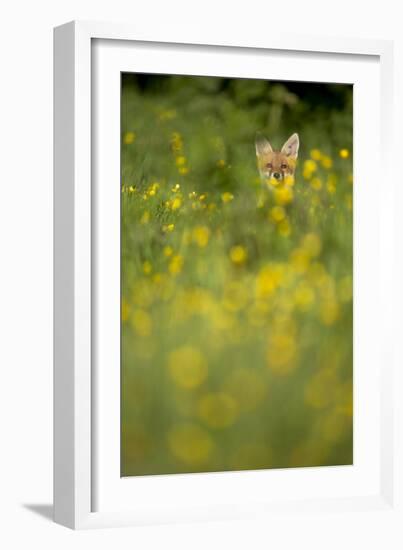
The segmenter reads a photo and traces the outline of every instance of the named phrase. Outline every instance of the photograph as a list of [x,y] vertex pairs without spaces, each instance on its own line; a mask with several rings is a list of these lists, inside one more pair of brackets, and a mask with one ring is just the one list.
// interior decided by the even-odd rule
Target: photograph
[[120,194],[121,276],[120,453],[121,477],[353,465],[353,86],[349,84],[123,72],[121,76],[121,169]]

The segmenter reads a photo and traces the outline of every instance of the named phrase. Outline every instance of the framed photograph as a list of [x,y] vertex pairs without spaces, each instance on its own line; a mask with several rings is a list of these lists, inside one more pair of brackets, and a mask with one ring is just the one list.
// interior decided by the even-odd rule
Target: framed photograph
[[79,22],[55,28],[55,521],[72,528],[130,525],[283,514],[310,513],[364,512],[397,514],[396,501],[393,382],[394,355],[393,262],[397,262],[390,214],[394,208],[392,101],[392,42],[282,35],[219,38],[206,34],[203,43],[194,43],[187,35],[157,36],[122,25]]

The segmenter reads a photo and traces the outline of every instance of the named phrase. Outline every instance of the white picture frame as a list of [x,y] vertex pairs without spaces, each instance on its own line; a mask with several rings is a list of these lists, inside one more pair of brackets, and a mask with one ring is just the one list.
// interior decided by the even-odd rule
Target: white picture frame
[[[402,517],[397,502],[401,491],[396,474],[396,439],[394,431],[399,413],[393,398],[393,337],[395,333],[393,262],[400,260],[394,247],[393,228],[390,212],[394,209],[394,184],[390,170],[393,158],[393,43],[385,41],[327,38],[270,33],[270,37],[214,37],[205,30],[201,39],[187,36],[185,30],[179,34],[154,37],[151,30],[106,23],[72,22],[55,29],[54,51],[55,69],[55,200],[55,269],[54,472],[54,510],[56,522],[75,529],[253,516],[257,514],[288,514],[291,521],[295,514],[309,509],[311,514],[360,511],[380,515],[387,512],[397,518]],[[362,91],[378,114],[366,126],[359,121],[362,140],[354,143],[355,156],[370,160],[372,164],[359,163],[358,182],[368,178],[368,189],[356,188],[355,234],[360,244],[360,262],[353,267],[363,272],[374,258],[379,260],[379,271],[374,270],[354,293],[361,296],[354,327],[363,330],[358,359],[363,377],[358,377],[360,388],[354,388],[360,431],[356,432],[358,460],[350,470],[308,469],[300,474],[295,470],[253,472],[175,476],[148,476],[122,488],[116,469],[116,448],[118,444],[117,378],[111,362],[93,359],[113,356],[114,348],[99,348],[95,333],[106,328],[101,319],[114,319],[112,307],[104,303],[105,291],[96,274],[109,264],[104,260],[116,254],[118,239],[103,239],[105,227],[113,228],[118,208],[113,196],[100,192],[95,181],[105,173],[117,178],[118,149],[114,147],[120,122],[115,109],[106,121],[99,117],[99,109],[116,98],[113,86],[109,89],[110,75],[141,61],[141,71],[159,72],[158,58],[169,48],[171,60],[173,45],[176,52],[185,54],[181,71],[191,73],[186,56],[200,59],[199,74],[221,74],[223,65],[212,68],[214,60],[236,51],[245,56],[282,55],[282,63],[292,68],[292,55],[312,60],[312,72],[316,55],[326,56],[326,63],[338,63],[352,73],[357,67],[347,68],[354,56],[359,56],[364,64],[373,64],[367,78],[362,68],[362,84],[372,84],[365,95]],[[365,304],[374,284],[380,290],[373,315],[381,319],[380,325],[369,318]],[[379,194],[375,182],[382,164],[384,174],[390,172],[390,186]],[[263,481],[271,483],[274,498],[262,497],[258,490]],[[99,164],[95,154],[107,147],[108,153]],[[103,40],[113,46],[114,52],[102,50]],[[107,273],[116,284],[118,268]],[[123,59],[130,46],[143,48],[140,53],[133,50]],[[376,144],[368,157],[370,143]],[[97,97],[97,85],[104,93]],[[161,504],[163,493],[170,496]],[[209,61],[202,57],[208,49]],[[379,348],[373,347],[377,335]]]

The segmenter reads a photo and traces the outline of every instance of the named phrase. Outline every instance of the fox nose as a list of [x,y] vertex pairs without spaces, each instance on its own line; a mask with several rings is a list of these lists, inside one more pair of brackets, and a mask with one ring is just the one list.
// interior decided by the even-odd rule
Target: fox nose
[[273,176],[275,179],[279,179],[280,178],[280,174],[277,172],[275,172],[274,171]]

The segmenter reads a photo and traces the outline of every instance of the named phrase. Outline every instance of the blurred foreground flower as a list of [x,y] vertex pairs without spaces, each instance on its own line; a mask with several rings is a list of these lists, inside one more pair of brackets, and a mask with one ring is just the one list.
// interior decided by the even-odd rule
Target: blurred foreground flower
[[164,256],[168,257],[172,256],[173,252],[173,248],[170,246],[168,245],[164,247],[163,252]]
[[286,205],[292,202],[294,197],[294,196],[293,192],[291,188],[286,186],[282,186],[284,187],[279,187],[274,190],[274,194],[275,202],[279,205]]
[[233,200],[234,199],[234,195],[233,194],[229,192],[226,192],[221,195],[221,200],[222,198],[223,203],[227,203]]
[[196,226],[193,230],[192,234],[192,238],[195,243],[201,248],[202,248],[206,247],[209,241],[210,233],[210,231],[208,227],[204,226]]
[[171,205],[171,209],[173,210],[177,210],[181,207],[182,203],[182,200],[178,197],[176,197],[172,200]]
[[132,144],[135,141],[136,135],[134,132],[130,131],[128,132],[126,132],[123,137],[123,143],[126,145]]
[[332,158],[326,155],[323,155],[320,161],[322,166],[326,169],[330,169],[333,165],[333,161]]
[[229,255],[231,260],[234,264],[239,265],[244,264],[247,259],[247,253],[246,249],[242,246],[238,245],[231,247]]
[[312,176],[317,170],[317,164],[315,160],[309,159],[304,162],[303,167],[303,177],[306,179],[310,179]]
[[286,214],[285,209],[281,206],[275,206],[271,208],[269,213],[270,219],[274,221],[275,222],[279,222],[283,220],[286,216]]
[[321,158],[322,154],[320,150],[318,149],[312,149],[310,152],[311,159],[312,159],[315,161],[319,161]]
[[122,299],[121,306],[121,318],[122,322],[126,322],[128,320],[130,311],[130,307],[128,303],[125,299]]

